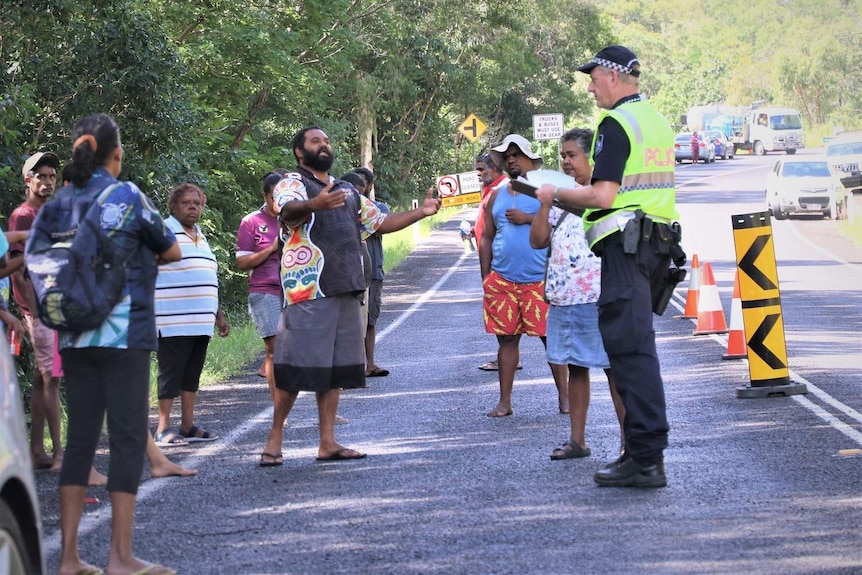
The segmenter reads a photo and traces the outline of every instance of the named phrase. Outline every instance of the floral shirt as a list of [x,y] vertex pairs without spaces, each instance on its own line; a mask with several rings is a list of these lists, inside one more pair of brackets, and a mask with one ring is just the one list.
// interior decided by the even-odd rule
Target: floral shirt
[[586,240],[582,218],[552,206],[548,219],[552,227],[550,252],[545,289],[546,296],[552,306],[565,306],[597,302],[600,294],[601,260],[590,249]]

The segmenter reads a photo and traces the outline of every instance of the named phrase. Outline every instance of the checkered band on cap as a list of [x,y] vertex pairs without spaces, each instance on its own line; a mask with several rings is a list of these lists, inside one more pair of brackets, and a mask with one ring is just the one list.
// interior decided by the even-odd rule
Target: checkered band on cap
[[640,63],[636,58],[631,60],[625,65],[600,57],[593,57],[592,62],[596,64],[622,73],[633,75],[637,75],[640,71],[635,72],[632,68],[632,66]]

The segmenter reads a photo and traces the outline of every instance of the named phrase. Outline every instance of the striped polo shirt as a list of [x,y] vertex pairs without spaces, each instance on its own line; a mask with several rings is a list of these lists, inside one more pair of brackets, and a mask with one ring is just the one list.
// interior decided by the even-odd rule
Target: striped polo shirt
[[155,295],[156,326],[160,337],[193,336],[213,336],[216,313],[218,309],[218,288],[217,261],[199,227],[195,224],[196,240],[185,231],[182,225],[173,215],[165,221],[166,226],[175,233],[183,257],[178,261],[159,266]]

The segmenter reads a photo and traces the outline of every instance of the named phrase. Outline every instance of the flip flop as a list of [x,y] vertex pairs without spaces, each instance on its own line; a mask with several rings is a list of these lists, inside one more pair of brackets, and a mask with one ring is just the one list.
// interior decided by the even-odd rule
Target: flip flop
[[176,571],[170,568],[161,565],[155,564],[150,564],[142,569],[132,574],[133,575],[176,575]]
[[366,374],[366,377],[381,377],[388,376],[390,372],[384,368],[376,367]]
[[[272,454],[267,452],[262,452],[261,457],[259,464],[260,467],[272,467],[279,466],[283,465],[283,453],[276,454]],[[268,457],[272,461],[265,461],[263,457]]]
[[104,571],[97,567],[90,565],[86,564],[82,564],[82,567],[77,571],[75,575],[104,575]]
[[[485,371],[498,371],[498,364],[496,360],[492,360],[488,362],[479,366],[478,365],[478,369]],[[518,370],[522,370],[523,368],[520,362],[517,367]]]
[[[328,456],[324,457],[317,457],[315,461],[340,461],[360,459],[366,458],[367,454],[357,452],[354,450],[347,448],[340,448]],[[347,452],[354,452],[355,454],[350,454]]]

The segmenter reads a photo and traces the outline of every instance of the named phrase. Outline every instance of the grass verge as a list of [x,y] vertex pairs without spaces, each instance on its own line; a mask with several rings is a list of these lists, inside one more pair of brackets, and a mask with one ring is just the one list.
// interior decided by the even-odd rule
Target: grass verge
[[840,228],[842,233],[848,237],[858,246],[862,247],[862,218],[851,221],[852,220],[842,220]]

